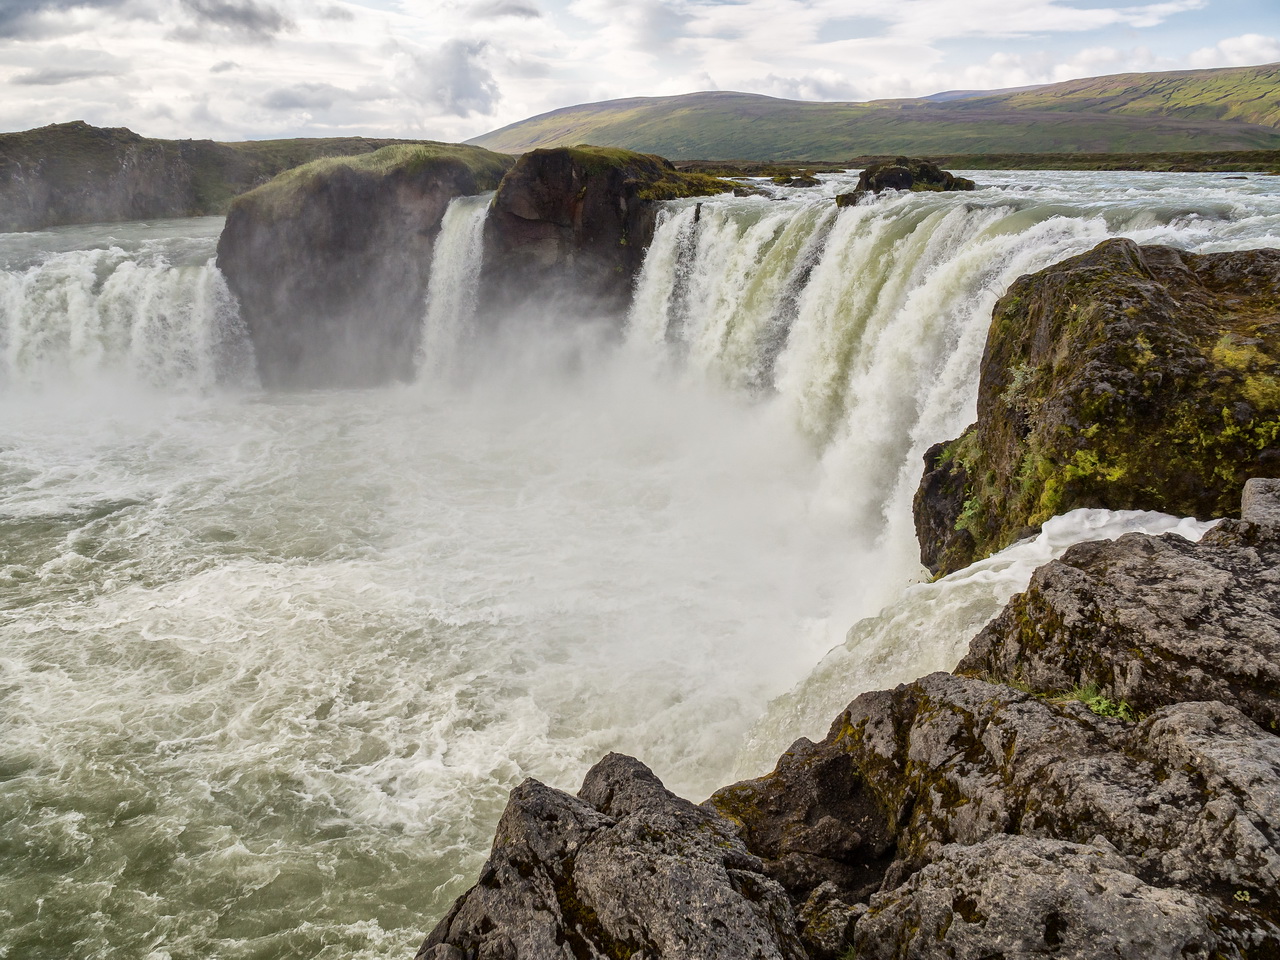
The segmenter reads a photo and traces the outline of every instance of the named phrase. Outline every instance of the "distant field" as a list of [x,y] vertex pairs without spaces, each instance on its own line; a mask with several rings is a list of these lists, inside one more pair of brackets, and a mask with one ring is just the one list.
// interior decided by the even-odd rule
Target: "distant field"
[[1067,82],[1023,91],[862,103],[832,103],[789,101],[743,93],[713,92],[661,98],[638,98],[569,107],[513,124],[468,142],[496,151],[516,153],[539,147],[589,143],[657,153],[675,160],[800,161],[817,162],[872,155],[1134,154],[1280,150],[1280,65],[1219,70],[1127,75]]
[[[1102,170],[1168,172],[1234,172],[1280,174],[1280,150],[1160,153],[982,154],[929,154],[924,157],[952,170],[1009,169],[1036,170]],[[774,162],[680,161],[679,168],[727,176],[770,176],[801,171],[829,172],[850,168],[862,168],[874,162],[892,159],[894,155],[867,155],[836,161],[783,160]]]

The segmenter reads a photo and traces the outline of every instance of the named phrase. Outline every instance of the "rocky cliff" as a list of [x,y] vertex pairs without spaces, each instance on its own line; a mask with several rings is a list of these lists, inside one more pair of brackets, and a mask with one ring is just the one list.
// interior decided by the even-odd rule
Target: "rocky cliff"
[[234,196],[262,184],[283,171],[320,157],[368,153],[387,145],[407,141],[348,138],[217,143],[205,140],[162,140],[146,138],[124,128],[97,128],[78,120],[17,133],[0,134],[0,232],[33,230],[68,224],[223,214]]
[[1197,255],[1161,246],[1139,246],[1128,240],[1108,240],[1089,252],[1016,281],[996,306],[981,367],[977,422],[955,441],[935,446],[926,457],[926,474],[916,499],[916,523],[924,563],[936,572],[949,572],[1009,545],[1050,517],[1080,506],[1155,510],[1203,519],[1234,514],[1245,479],[1280,473],[1280,250],[1256,250]]
[[659,201],[732,191],[736,184],[699,173],[681,172],[661,157],[621,150],[581,146],[533,151],[522,156],[500,185],[485,227],[485,247],[481,286],[481,312],[493,317],[533,308],[542,312],[569,309],[581,317],[617,315],[625,311],[633,282],[653,235]]
[[915,960],[1031,957],[1262,960],[1280,955],[1280,742],[1273,730],[1280,701],[1279,484],[1253,482],[1243,520],[1225,522],[1196,546],[1171,535],[1083,545],[1038,572],[1031,588],[975,640],[959,675],[939,674],[854,700],[820,743],[798,740],[767,776],[724,788],[699,807],[670,795],[648,769],[631,758],[609,756],[589,772],[577,798],[529,780],[513,793],[482,875],[428,937],[418,957],[444,960],[722,957]]
[[454,197],[494,190],[513,159],[478,148],[444,144],[391,146],[365,156],[320,160],[293,170],[234,201],[218,244],[218,265],[237,298],[254,346],[263,385],[275,388],[363,386],[411,378],[420,335],[433,246],[448,204]]

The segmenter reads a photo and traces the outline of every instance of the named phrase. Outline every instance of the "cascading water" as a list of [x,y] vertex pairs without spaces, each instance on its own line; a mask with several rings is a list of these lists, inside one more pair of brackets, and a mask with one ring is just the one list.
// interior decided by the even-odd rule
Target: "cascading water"
[[[695,798],[768,762],[794,735],[815,735],[852,694],[953,663],[968,635],[1045,559],[1077,540],[1176,520],[1089,512],[1053,521],[1042,538],[935,584],[919,584],[908,506],[926,444],[955,435],[972,415],[977,363],[993,301],[1011,278],[1120,234],[1202,250],[1280,244],[1280,202],[1264,180],[1226,184],[1213,175],[978,174],[1001,187],[964,195],[904,195],[837,212],[827,195],[783,189],[784,201],[718,198],[669,206],[640,277],[625,344],[575,351],[576,363],[512,363],[469,332],[484,199],[455,202],[440,233],[424,322],[421,383],[378,390],[268,395],[235,376],[245,343],[210,258],[217,221],[82,228],[0,238],[4,372],[0,400],[0,955],[35,960],[81,954],[115,960],[403,957],[477,873],[508,791],[526,775],[574,788],[587,766],[611,748],[640,755],[674,789]],[[548,329],[537,325],[522,355],[543,356]],[[459,357],[474,379],[454,382]]]
[[0,268],[0,386],[8,383],[68,386],[98,375],[114,375],[158,387],[208,389],[218,384],[242,384],[252,380],[251,353],[232,298],[212,261],[220,217],[194,221],[121,228],[122,235],[87,249],[74,246],[89,230],[80,226],[51,233],[10,236]]
[[445,213],[434,249],[428,289],[419,365],[419,369],[425,376],[437,376],[452,369],[475,313],[477,302],[477,288],[483,257],[483,229],[492,193],[453,199]]

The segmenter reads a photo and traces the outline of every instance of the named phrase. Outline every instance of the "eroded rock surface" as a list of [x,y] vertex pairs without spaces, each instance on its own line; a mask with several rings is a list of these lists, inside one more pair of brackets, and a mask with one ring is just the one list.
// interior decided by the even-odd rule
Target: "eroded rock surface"
[[938,859],[911,877],[902,887],[875,896],[853,939],[858,960],[989,960],[994,957],[1111,958],[1115,960],[1188,960],[1241,955],[1237,946],[1214,930],[1215,904],[1200,896],[1181,890],[1150,886],[1137,877],[1123,858],[1102,847],[1004,835],[972,846],[955,844],[944,847]]
[[481,311],[488,315],[507,315],[522,311],[607,316],[621,315],[628,305],[631,288],[653,235],[659,201],[732,191],[736,184],[698,173],[682,173],[661,157],[612,148],[582,147],[537,149],[524,154],[502,182],[485,225],[485,249],[481,280]]
[[934,572],[949,572],[1005,547],[1051,517],[1077,507],[1154,510],[1204,519],[1237,515],[1244,481],[1280,472],[1280,250],[1255,250],[1197,255],[1162,246],[1139,246],[1128,240],[1108,240],[1089,252],[1017,280],[996,305],[981,368],[977,422],[956,440],[930,452],[927,479],[915,501],[916,522],[924,561]]
[[498,828],[493,850],[476,886],[462,896],[423,944],[419,957],[470,957],[479,960],[582,960],[629,957],[739,960],[803,960],[793,907],[781,887],[763,874],[762,867],[722,817],[670,794],[648,768],[632,758],[611,754],[590,770],[577,798],[529,780],[513,792]]
[[[671,796],[641,763],[613,755],[594,768],[576,799],[529,781],[514,793],[479,885],[461,899],[424,945],[424,958],[806,956],[815,960],[983,960],[1046,956],[1084,960],[1271,960],[1280,955],[1280,737],[1267,730],[1276,697],[1279,526],[1245,520],[1224,522],[1196,545],[1176,537],[1126,536],[1112,543],[1082,544],[1042,570],[1001,619],[1016,628],[1010,640],[1000,620],[976,640],[966,665],[989,676],[1015,672],[1019,688],[979,677],[941,673],[853,700],[820,743],[797,740],[768,775],[720,789],[699,808]],[[1082,680],[1133,699],[1121,717],[1081,693],[1061,694]],[[1252,483],[1246,516],[1266,519],[1280,498],[1280,484]]]
[[1046,693],[1094,685],[1106,696],[1144,713],[1185,700],[1218,700],[1235,706],[1267,730],[1280,731],[1280,529],[1239,521],[1224,521],[1196,544],[1173,534],[1157,537],[1130,534],[1115,541],[1082,543],[1036,571],[1027,590],[1014,598],[994,621],[976,636],[958,671],[1016,682]]

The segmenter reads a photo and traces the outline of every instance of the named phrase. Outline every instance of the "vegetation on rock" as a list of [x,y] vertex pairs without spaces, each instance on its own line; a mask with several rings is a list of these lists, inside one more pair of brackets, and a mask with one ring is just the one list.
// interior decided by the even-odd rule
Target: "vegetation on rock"
[[934,572],[949,572],[1005,547],[1051,517],[1077,507],[1156,510],[1204,519],[1235,514],[1245,479],[1280,472],[1280,251],[1260,250],[1200,255],[1113,239],[1086,253],[1016,281],[996,305],[982,364],[977,423],[955,441],[930,449],[915,507],[923,560]]

